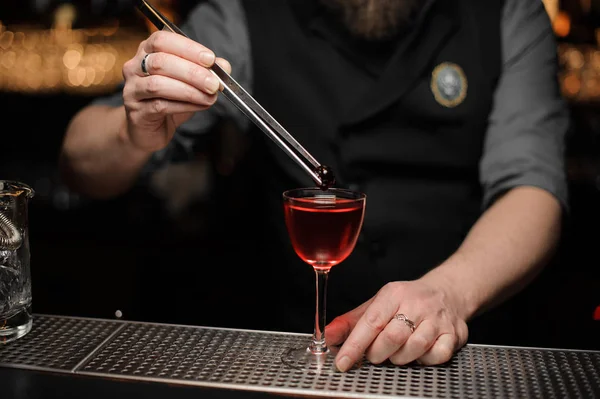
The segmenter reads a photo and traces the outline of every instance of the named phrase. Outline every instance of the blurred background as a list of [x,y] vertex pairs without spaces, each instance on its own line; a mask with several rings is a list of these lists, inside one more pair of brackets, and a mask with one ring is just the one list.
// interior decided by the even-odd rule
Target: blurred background
[[[240,196],[252,184],[244,173],[246,141],[225,127],[207,137],[206,151],[189,165],[170,168],[158,174],[148,187],[139,187],[116,200],[97,202],[79,197],[62,185],[57,168],[58,151],[70,117],[97,96],[112,93],[121,80],[121,65],[135,54],[138,44],[153,30],[129,0],[3,0],[0,6],[0,97],[1,137],[0,178],[18,180],[30,184],[37,193],[30,206],[30,227],[34,312],[108,318],[121,316],[126,319],[254,328],[252,313],[243,307],[254,293],[244,284],[247,273],[260,271],[246,266],[230,272],[229,265],[261,262],[253,257],[252,229],[261,227],[245,221],[252,206]],[[600,349],[600,93],[600,0],[549,0],[545,2],[559,44],[560,86],[571,107],[573,123],[568,138],[568,169],[572,210],[558,258],[534,284],[507,304],[499,322],[516,326],[513,336],[499,336],[497,344],[592,349]],[[196,1],[156,0],[150,2],[176,23],[184,18]],[[229,314],[217,314],[206,307],[213,301],[219,301]],[[239,229],[228,229],[234,220]]]

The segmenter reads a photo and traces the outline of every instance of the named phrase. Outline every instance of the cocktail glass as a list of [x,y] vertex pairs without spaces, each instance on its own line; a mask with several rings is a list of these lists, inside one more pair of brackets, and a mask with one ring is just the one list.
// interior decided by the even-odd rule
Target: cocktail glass
[[332,267],[345,260],[353,251],[363,224],[366,202],[366,194],[359,192],[336,188],[323,189],[319,188],[300,188],[283,192],[283,201],[286,225],[292,245],[297,255],[305,262],[312,266],[316,275],[316,306],[314,332],[311,341],[304,347],[286,349],[281,358],[283,363],[293,368],[316,373],[336,373],[335,358],[337,348],[327,345],[325,339],[326,311],[326,293],[328,276]]

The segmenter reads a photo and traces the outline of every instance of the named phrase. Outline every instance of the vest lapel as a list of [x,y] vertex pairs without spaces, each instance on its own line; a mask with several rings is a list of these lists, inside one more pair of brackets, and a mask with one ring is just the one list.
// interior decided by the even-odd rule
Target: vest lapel
[[400,46],[390,60],[383,73],[372,87],[349,112],[346,118],[342,121],[342,125],[352,125],[358,123],[375,115],[402,97],[421,75],[436,54],[436,50],[448,40],[459,24],[458,6],[454,0],[441,0],[433,3],[429,10],[424,10],[421,19],[409,37]]

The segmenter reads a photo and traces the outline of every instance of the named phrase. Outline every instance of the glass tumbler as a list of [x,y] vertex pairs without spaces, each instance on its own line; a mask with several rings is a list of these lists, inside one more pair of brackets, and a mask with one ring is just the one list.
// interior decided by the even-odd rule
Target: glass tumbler
[[25,335],[31,330],[32,324],[31,302],[32,304],[30,265],[30,250],[28,236],[28,209],[29,201],[35,193],[28,185],[16,181],[0,180],[0,343],[5,343],[13,341]]

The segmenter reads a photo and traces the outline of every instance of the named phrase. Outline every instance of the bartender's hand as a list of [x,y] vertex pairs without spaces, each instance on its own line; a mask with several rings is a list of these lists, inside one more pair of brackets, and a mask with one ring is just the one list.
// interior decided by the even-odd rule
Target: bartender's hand
[[[468,337],[468,328],[465,320],[461,315],[461,299],[448,291],[421,280],[407,282],[393,282],[386,285],[371,299],[355,309],[334,319],[326,328],[326,337],[328,345],[338,345],[343,343],[336,358],[336,366],[341,371],[348,371],[364,354],[371,363],[378,364],[389,359],[393,364],[402,365],[416,360],[423,365],[441,364],[451,359],[456,350],[466,344]],[[393,317],[398,314],[402,314],[415,324],[414,333],[407,323]]]
[[[181,35],[169,32],[159,31],[153,33],[149,38],[141,43],[135,56],[123,65],[123,74],[125,83],[123,91],[124,105],[127,116],[127,133],[131,142],[140,149],[151,152],[161,149],[169,143],[177,127],[191,117],[194,112],[206,109],[215,103],[220,86],[219,81],[208,69],[216,62],[230,74],[231,68],[229,62],[220,58],[215,58],[215,54],[209,49],[194,41]],[[145,63],[147,74],[142,70],[142,62],[145,56]]]

